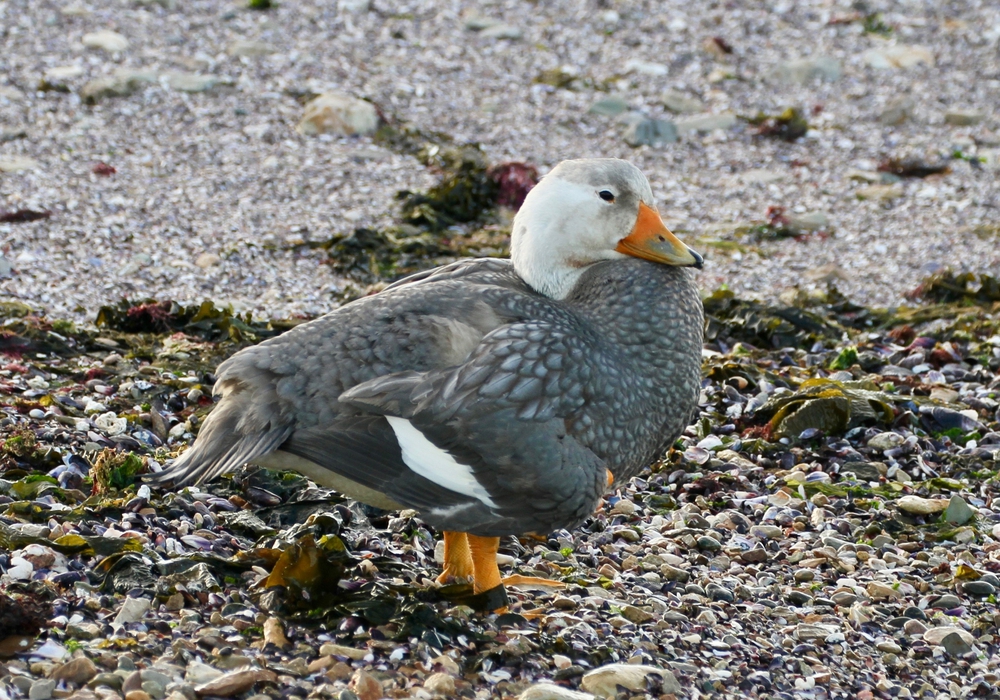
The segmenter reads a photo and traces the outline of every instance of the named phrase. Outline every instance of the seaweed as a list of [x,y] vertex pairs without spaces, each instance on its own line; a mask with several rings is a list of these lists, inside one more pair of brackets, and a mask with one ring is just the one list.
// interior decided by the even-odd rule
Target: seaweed
[[752,125],[757,127],[756,135],[781,139],[787,141],[793,141],[805,135],[809,128],[808,121],[803,113],[797,107],[789,107],[777,114],[769,115],[760,110],[756,116],[745,119]]
[[924,178],[931,175],[946,174],[950,171],[950,166],[946,163],[928,163],[918,158],[903,158],[894,157],[883,160],[876,169],[880,172],[889,173],[898,177]]
[[237,342],[248,340],[252,341],[276,334],[281,331],[269,323],[253,321],[250,311],[241,315],[228,306],[220,308],[209,300],[197,305],[182,306],[174,301],[158,301],[151,299],[136,301],[123,299],[115,305],[101,306],[95,321],[97,326],[127,333],[146,333],[161,334],[181,331],[187,334],[215,341],[227,338]]
[[925,278],[907,297],[914,300],[919,299],[948,304],[954,303],[987,305],[1000,302],[1000,279],[984,273],[979,274],[972,272],[957,273],[947,268]]
[[704,300],[706,319],[706,341],[725,340],[731,343],[742,342],[765,348],[794,347],[810,347],[819,339],[838,339],[843,333],[842,327],[816,313],[793,307],[772,306],[757,301],[737,299],[731,290],[720,289]]
[[39,211],[28,209],[19,209],[10,211],[0,211],[0,223],[27,223],[49,218],[52,216],[52,212],[47,210]]

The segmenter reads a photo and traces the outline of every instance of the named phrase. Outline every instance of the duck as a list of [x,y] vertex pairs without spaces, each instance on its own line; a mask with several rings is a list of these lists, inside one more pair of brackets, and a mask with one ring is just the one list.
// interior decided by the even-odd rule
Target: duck
[[594,513],[610,487],[626,482],[663,455],[696,416],[700,388],[704,317],[701,298],[691,268],[701,269],[704,259],[668,230],[656,208],[649,182],[638,167],[618,158],[563,160],[533,186],[513,219],[509,259],[465,259],[410,276],[230,357],[218,367],[213,393],[218,399],[191,447],[150,480],[177,488],[203,483],[248,463],[266,468],[297,471],[319,485],[381,510],[415,509],[422,521],[443,533],[444,563],[438,583],[471,580],[475,594],[489,594],[506,609],[506,585],[554,584],[544,579],[500,575],[497,559],[500,538],[576,528]]

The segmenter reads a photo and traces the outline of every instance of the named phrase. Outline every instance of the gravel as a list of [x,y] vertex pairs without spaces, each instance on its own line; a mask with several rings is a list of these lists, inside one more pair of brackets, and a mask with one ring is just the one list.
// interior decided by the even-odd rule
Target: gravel
[[[989,3],[962,5],[961,11],[931,3],[870,5],[868,21],[850,3],[700,4],[551,2],[525,7],[522,2],[284,3],[259,13],[230,2],[75,2],[57,5],[9,0],[0,3],[0,125],[0,207],[53,212],[50,219],[1,226],[0,291],[63,317],[91,318],[99,306],[121,297],[227,302],[263,317],[319,314],[334,305],[345,282],[323,263],[323,251],[292,245],[393,222],[396,191],[428,188],[436,176],[412,158],[363,137],[304,136],[295,130],[303,115],[302,97],[334,91],[370,100],[390,119],[482,144],[492,162],[530,160],[544,171],[565,157],[627,157],[646,171],[668,222],[709,255],[701,285],[710,290],[724,283],[742,295],[773,299],[792,285],[823,289],[832,274],[841,290],[858,303],[894,305],[927,273],[943,266],[984,271],[1000,265],[996,231],[1000,9]],[[630,148],[617,117],[587,113],[592,104],[612,96],[653,122],[702,105],[721,130],[684,130],[681,138],[630,139],[659,145]],[[764,221],[769,207],[826,214],[830,226],[817,234],[776,241],[735,240],[747,224]],[[851,171],[872,172],[886,156],[912,155],[933,161],[959,153],[947,175],[860,186]],[[804,109],[811,129],[794,143],[754,136],[754,128],[727,115],[776,114],[790,105]],[[552,70],[573,77],[562,88],[534,81]]]

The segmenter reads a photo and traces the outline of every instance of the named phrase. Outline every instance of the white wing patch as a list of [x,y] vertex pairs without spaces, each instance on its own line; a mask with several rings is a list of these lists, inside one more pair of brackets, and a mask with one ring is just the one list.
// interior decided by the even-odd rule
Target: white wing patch
[[414,472],[451,491],[475,498],[492,509],[498,507],[487,491],[476,479],[470,467],[456,461],[452,455],[431,443],[426,437],[407,420],[399,417],[385,416],[394,432],[400,446],[404,463]]

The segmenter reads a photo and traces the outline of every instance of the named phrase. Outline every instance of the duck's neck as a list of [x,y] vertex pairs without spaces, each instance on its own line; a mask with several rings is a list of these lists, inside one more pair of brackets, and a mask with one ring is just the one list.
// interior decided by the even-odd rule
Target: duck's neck
[[[572,291],[588,266],[582,257],[581,244],[577,237],[559,234],[574,227],[574,208],[571,204],[581,195],[577,190],[557,180],[551,181],[544,179],[529,194],[513,221],[510,256],[515,270],[527,284],[540,294],[553,299],[564,299]],[[560,206],[549,206],[548,201],[556,199]]]

